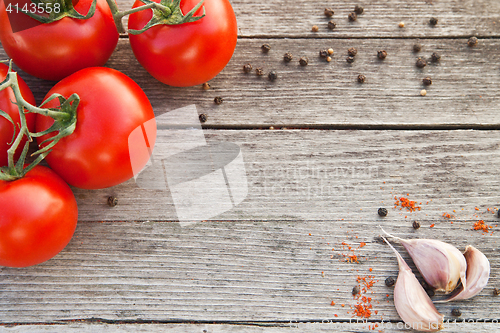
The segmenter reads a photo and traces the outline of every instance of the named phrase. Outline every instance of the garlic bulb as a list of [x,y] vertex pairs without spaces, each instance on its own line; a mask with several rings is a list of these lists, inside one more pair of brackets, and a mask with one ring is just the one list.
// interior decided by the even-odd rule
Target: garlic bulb
[[453,291],[457,287],[459,280],[465,288],[466,286],[466,275],[467,263],[463,254],[454,246],[441,241],[428,239],[404,239],[390,235],[382,229],[387,235],[396,239],[403,245],[428,285],[434,288],[438,291],[443,291],[447,294]]
[[443,322],[444,316],[437,311],[431,300],[409,267],[394,247],[383,238],[385,242],[389,245],[396,255],[399,267],[399,272],[394,289],[394,301],[397,312],[405,324],[418,331],[433,332],[437,331],[443,328]]
[[466,287],[460,286],[446,298],[437,302],[444,302],[468,299],[478,294],[487,284],[490,273],[490,265],[489,261],[483,253],[472,246],[467,246],[464,254],[467,264],[466,279],[467,283]]

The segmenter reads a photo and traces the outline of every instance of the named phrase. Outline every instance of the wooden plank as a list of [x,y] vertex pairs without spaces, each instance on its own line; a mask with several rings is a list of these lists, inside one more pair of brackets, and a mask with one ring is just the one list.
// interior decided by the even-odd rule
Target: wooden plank
[[[240,36],[247,37],[314,37],[327,38],[378,37],[464,37],[473,35],[484,36],[500,36],[500,5],[498,1],[492,0],[466,0],[462,1],[448,0],[420,0],[409,2],[405,0],[377,0],[348,2],[340,1],[276,0],[260,2],[241,0],[231,0],[238,22]],[[324,15],[324,7],[331,7],[335,12],[333,19],[337,24],[336,30],[332,31],[327,28],[328,19]],[[354,4],[361,4],[364,8],[364,13],[358,17],[357,22],[349,22],[347,16],[354,8]],[[122,10],[130,9],[134,0],[120,0],[119,5]],[[435,27],[430,25],[429,20],[432,16],[438,18],[438,23]],[[317,25],[321,29],[316,33],[310,32],[313,25]],[[405,29],[400,29],[398,25],[402,20],[405,24]]]
[[[101,323],[97,324],[93,324],[75,323],[63,325],[37,325],[6,327],[0,327],[0,332],[14,332],[19,333],[30,332],[71,332],[75,330],[83,333],[92,332],[149,332],[154,333],[158,332],[173,333],[280,333],[286,333],[298,331],[305,333],[327,333],[336,332],[341,329],[345,332],[374,332],[374,330],[370,330],[368,324],[320,323],[308,322],[310,323],[274,324],[277,326],[255,325],[228,325],[206,324],[105,324]],[[440,332],[469,333],[473,331],[479,333],[488,333],[494,331],[498,328],[498,324],[492,323],[458,323],[456,324],[451,324]],[[386,323],[383,332],[389,333],[396,332],[407,332],[402,323]],[[379,324],[375,331],[376,333],[383,325]],[[401,329],[398,329],[398,324]]]
[[[472,49],[466,46],[466,39],[454,39],[448,40],[434,39],[421,41],[424,49],[418,54],[428,60],[433,51],[442,55],[440,63],[430,63],[422,70],[415,66],[417,54],[413,53],[412,47],[416,40],[357,39],[351,40],[294,40],[240,39],[235,53],[229,65],[211,82],[213,90],[205,91],[198,86],[189,88],[171,88],[153,79],[136,61],[127,40],[121,40],[108,65],[123,72],[139,83],[150,99],[157,115],[195,103],[200,113],[208,114],[207,126],[288,127],[369,125],[373,126],[428,125],[457,125],[465,127],[485,125],[499,126],[497,111],[500,107],[500,77],[497,72],[500,65],[500,39],[480,39],[478,47]],[[39,104],[53,84],[21,74],[32,88]],[[279,77],[277,81],[271,82],[265,77],[257,77],[254,73],[244,74],[241,67],[250,62],[254,67],[263,66],[266,73],[272,69],[276,70]],[[328,63],[318,56],[318,50],[332,46],[335,51],[332,62]],[[358,51],[355,62],[350,65],[345,60],[348,47],[356,47]],[[292,52],[296,58],[290,65],[283,62],[284,52]],[[263,54],[259,48],[266,41],[273,47],[269,54]],[[304,68],[298,65],[299,56],[308,56],[310,64]],[[389,55],[383,62],[376,58],[379,49],[385,49]],[[434,83],[428,87],[423,86],[422,79],[429,75]],[[225,99],[223,105],[215,105],[213,100],[218,95]],[[366,83],[359,84],[356,77],[360,74],[366,75]],[[420,96],[420,90],[427,88],[427,97]]]
[[[375,219],[378,207],[383,206],[389,209],[388,219],[396,221],[419,219],[434,221],[443,221],[442,213],[449,213],[462,220],[471,220],[478,213],[485,218],[489,218],[488,208],[499,207],[500,200],[498,186],[500,157],[498,153],[500,138],[500,132],[496,131],[321,131],[317,130],[231,131],[204,130],[204,134],[208,143],[232,142],[241,148],[248,185],[248,194],[243,202],[234,208],[212,218],[216,220],[340,220],[344,218],[354,218],[368,223]],[[156,190],[141,188],[131,180],[123,184],[109,189],[93,191],[75,189],[80,214],[79,219],[83,221],[160,220],[178,220],[169,186]],[[422,207],[420,211],[411,212],[394,209],[395,197],[408,197]],[[163,139],[159,139],[155,152],[157,161],[165,158],[161,153],[169,143]],[[119,204],[112,208],[107,205],[107,198],[111,195],[117,196]],[[169,131],[159,130],[158,138],[166,138]],[[157,182],[165,178],[159,177],[152,180]]]
[[[437,304],[437,309],[448,319],[453,320],[450,309],[458,307],[464,319],[498,319],[500,315],[500,297],[493,296],[492,289],[500,285],[500,255],[498,250],[499,238],[497,233],[485,235],[471,230],[471,221],[460,221],[441,223],[435,228],[423,227],[417,231],[403,221],[377,221],[363,222],[352,219],[343,221],[217,222],[201,223],[182,228],[178,224],[166,222],[79,223],[75,236],[67,248],[50,261],[30,268],[19,269],[0,267],[0,320],[1,324],[18,323],[54,323],[60,320],[82,320],[99,319],[115,321],[140,321],[224,323],[253,322],[264,324],[271,322],[342,320],[356,319],[352,308],[358,301],[352,297],[352,288],[357,285],[357,276],[373,277],[374,285],[365,295],[372,298],[372,320],[400,320],[393,305],[393,289],[385,286],[384,281],[387,277],[397,275],[397,261],[389,247],[380,243],[378,224],[399,237],[437,238],[451,243],[463,250],[468,243],[485,252],[491,262],[491,274],[488,286],[477,296],[470,300],[446,304]],[[344,255],[358,255],[358,264],[346,262]],[[395,244],[404,257],[409,258],[400,245]]]

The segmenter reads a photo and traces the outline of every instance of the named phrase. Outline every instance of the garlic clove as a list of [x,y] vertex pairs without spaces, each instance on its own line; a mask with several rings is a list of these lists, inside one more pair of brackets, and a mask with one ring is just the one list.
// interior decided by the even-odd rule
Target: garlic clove
[[398,261],[399,268],[399,272],[394,289],[394,304],[399,315],[405,324],[418,331],[431,332],[440,331],[443,327],[443,322],[444,316],[438,312],[431,300],[409,267],[394,247],[383,237],[382,237],[395,253]]
[[396,239],[403,245],[411,257],[417,268],[428,285],[434,288],[438,291],[443,291],[447,294],[453,291],[460,282],[466,287],[466,275],[467,263],[464,256],[455,246],[438,240],[424,239],[403,239],[392,235],[386,232],[381,228],[387,235]]
[[467,268],[466,277],[467,283],[466,287],[462,286],[462,285],[447,297],[444,299],[436,301],[438,302],[444,302],[468,299],[478,294],[487,285],[490,273],[490,265],[489,261],[485,255],[474,247],[468,244],[464,253],[467,264]]

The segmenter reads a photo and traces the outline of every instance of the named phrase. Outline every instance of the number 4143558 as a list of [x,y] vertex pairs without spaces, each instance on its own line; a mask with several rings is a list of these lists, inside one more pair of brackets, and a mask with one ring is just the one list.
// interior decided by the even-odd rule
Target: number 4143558
[[26,3],[21,7],[15,4],[9,3],[6,8],[7,13],[20,13],[18,12],[37,14],[47,13],[49,14],[53,12],[58,14],[61,10],[61,3],[50,4],[52,3],[37,3],[39,4],[32,3],[28,4]]

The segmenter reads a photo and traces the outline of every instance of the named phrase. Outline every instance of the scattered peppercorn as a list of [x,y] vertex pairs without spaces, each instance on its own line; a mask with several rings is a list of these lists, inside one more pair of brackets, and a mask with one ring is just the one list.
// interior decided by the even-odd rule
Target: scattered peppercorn
[[469,47],[473,47],[477,45],[478,44],[478,40],[477,37],[473,37],[475,36],[471,37],[470,37],[468,41],[468,45]]
[[439,61],[441,58],[441,57],[438,53],[434,52],[433,54],[432,52],[431,59],[434,63],[435,62]]
[[377,52],[377,57],[382,60],[386,58],[387,56],[387,52],[385,50],[381,50]]
[[214,99],[214,103],[218,105],[222,104],[223,102],[223,98],[221,97],[215,97]]
[[205,123],[207,120],[207,115],[203,113],[204,114],[201,114],[199,115],[199,119],[201,123]]
[[319,53],[320,57],[325,58],[329,55],[328,50],[320,50]]
[[319,27],[317,25],[313,25],[311,30],[313,31],[311,32],[318,32],[319,31]]
[[306,57],[301,57],[299,60],[300,65],[303,66],[304,66],[308,65],[308,58]]
[[398,24],[399,28],[404,28],[405,24],[404,22],[401,22]]
[[359,74],[357,79],[359,83],[364,83],[366,79],[366,76],[364,75]]
[[355,57],[349,56],[347,57],[346,58],[347,63],[351,63],[349,64],[353,63],[355,59],[353,58]]
[[352,57],[356,56],[357,53],[357,49],[353,47],[352,47],[348,49],[348,55]]
[[429,23],[433,26],[437,25],[438,21],[438,19],[433,17],[431,19],[430,17]]
[[494,296],[499,296],[500,294],[500,290],[498,288],[494,288],[493,293]]
[[118,200],[117,198],[113,196],[109,196],[107,200],[107,202],[110,207],[114,207],[118,204]]
[[416,53],[420,52],[422,48],[422,45],[419,43],[417,43],[413,45],[413,51]]
[[420,91],[420,95],[422,96],[426,96],[427,92],[425,89],[424,89]]
[[425,59],[419,57],[416,62],[416,66],[419,68],[423,68],[427,65],[427,61],[426,63]]
[[456,317],[462,316],[461,315],[461,311],[457,308],[453,308],[451,312],[452,315]]
[[243,68],[244,72],[247,73],[251,72],[252,70],[252,65],[249,63],[243,66]]
[[262,51],[266,53],[270,51],[269,50],[271,49],[271,46],[268,44],[263,44],[261,47]]
[[325,8],[324,13],[327,17],[332,17],[334,14],[334,10],[333,10],[330,8]]
[[351,21],[352,22],[357,20],[357,14],[354,12],[352,12],[348,14],[348,18],[350,22]]
[[336,23],[332,20],[328,22],[328,28],[332,30],[336,28]]
[[210,84],[206,82],[204,83],[203,83],[202,87],[205,91],[206,90],[210,89]]
[[382,207],[383,208],[379,208],[378,211],[378,215],[382,217],[383,217],[387,216],[388,212],[387,209]]
[[330,48],[327,50],[329,55],[333,55],[334,54],[334,50],[331,48]]
[[256,67],[256,75],[260,76],[264,75],[264,71],[262,67],[258,67],[257,69]]
[[332,59],[329,55],[326,59],[327,62],[331,62]]
[[412,226],[415,230],[419,229],[421,225],[420,226],[420,222],[416,221],[415,220],[412,224]]
[[427,77],[422,80],[422,81],[425,86],[428,86],[432,84],[432,79],[429,77]]
[[291,62],[293,60],[293,56],[292,54],[287,52],[287,53],[284,54],[284,61],[287,62]]
[[275,72],[277,71],[272,70],[274,71],[270,71],[268,75],[269,80],[273,81],[277,79],[278,77],[277,73]]
[[386,278],[385,283],[387,287],[391,287],[394,286],[395,282],[395,280],[392,276],[388,276],[390,277]]
[[364,8],[362,6],[356,5],[355,4],[354,12],[359,15],[363,13],[364,12]]
[[357,286],[353,287],[352,291],[352,295],[354,296],[360,293],[360,288],[357,284]]

